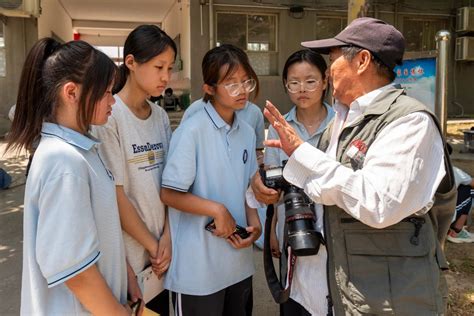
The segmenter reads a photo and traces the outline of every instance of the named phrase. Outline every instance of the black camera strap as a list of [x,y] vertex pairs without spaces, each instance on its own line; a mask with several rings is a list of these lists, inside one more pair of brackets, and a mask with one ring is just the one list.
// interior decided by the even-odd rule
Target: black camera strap
[[[276,303],[281,304],[287,301],[290,295],[292,279],[297,257],[292,252],[291,247],[288,247],[288,256],[285,257],[284,263],[287,269],[283,269],[286,273],[286,282],[285,287],[282,286],[276,274],[270,247],[270,235],[272,227],[272,221],[274,214],[274,205],[272,204],[267,207],[264,235],[264,266],[265,274],[268,286],[271,292],[272,296]],[[283,259],[282,264],[283,266]]]

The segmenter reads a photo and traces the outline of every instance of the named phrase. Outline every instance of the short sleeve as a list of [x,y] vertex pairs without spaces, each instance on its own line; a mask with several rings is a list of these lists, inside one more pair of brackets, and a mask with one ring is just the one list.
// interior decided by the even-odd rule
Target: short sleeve
[[183,125],[181,125],[174,133],[171,139],[168,157],[162,176],[162,187],[163,187],[183,192],[188,192],[188,190],[194,182],[196,174],[196,142],[192,130]]
[[117,124],[115,118],[112,116],[110,116],[107,125],[94,127],[93,132],[97,138],[101,141],[99,148],[100,155],[105,162],[108,168],[113,174],[116,185],[123,185],[124,181],[124,161]]
[[[276,167],[281,165],[280,156],[280,148],[268,147],[265,149],[264,158],[264,163],[266,167]],[[277,133],[273,127],[269,125],[269,128],[267,138],[268,140],[279,139]]]
[[38,203],[39,211],[38,223],[36,235],[36,258],[42,273],[50,287],[60,284],[85,270],[96,262],[100,255],[97,231],[91,204],[90,187],[88,181],[68,172],[47,181],[42,189]]
[[258,169],[258,165],[257,161],[256,152],[254,149],[252,152],[253,154],[250,155],[249,164],[249,170],[250,172],[249,177],[249,181],[257,171]]
[[257,112],[256,110],[257,120],[255,129],[256,139],[256,149],[263,149],[264,147],[263,142],[265,138],[265,135],[264,118],[262,113],[259,109]]
[[163,120],[164,127],[165,133],[166,141],[169,145],[171,139],[172,131],[170,124],[170,122],[169,118],[167,114],[165,114]]

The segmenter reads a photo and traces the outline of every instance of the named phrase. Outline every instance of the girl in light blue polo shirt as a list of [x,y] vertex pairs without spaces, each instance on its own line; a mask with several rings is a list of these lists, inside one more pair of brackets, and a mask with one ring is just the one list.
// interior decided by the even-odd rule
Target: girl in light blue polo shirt
[[[283,83],[294,105],[284,117],[300,136],[304,140],[312,145],[317,146],[321,135],[333,118],[335,113],[331,106],[325,103],[324,99],[328,84],[326,73],[327,65],[321,55],[309,49],[302,49],[289,56],[284,66],[282,74]],[[292,281],[290,299],[285,303],[281,305],[281,315],[327,315],[327,286],[321,286],[317,281],[325,273],[327,256],[325,248],[322,244],[317,255],[298,257],[295,267]],[[270,236],[270,243],[273,256],[280,257],[282,251],[286,249],[287,245],[283,245],[284,236],[285,204],[281,200],[276,208],[277,210]],[[267,168],[281,166],[284,160],[288,160],[288,156],[279,148],[268,147],[265,152],[264,161]],[[323,220],[321,209],[316,206],[316,229],[321,231]],[[274,128],[270,125],[267,140],[278,139],[278,135]]]
[[124,249],[112,175],[105,167],[97,151],[98,141],[89,135],[88,131],[91,124],[101,125],[106,123],[114,103],[111,91],[117,67],[106,55],[84,42],[75,41],[62,44],[51,38],[43,38],[36,43],[27,56],[21,78],[15,114],[6,150],[30,149],[37,146],[31,165],[25,188],[23,262],[21,300],[21,315],[83,315],[90,314],[113,315],[129,315],[131,309],[127,307],[127,274]]
[[[205,94],[203,100],[204,106],[180,125],[171,138],[169,153],[162,180],[161,199],[170,206],[169,215],[172,238],[173,257],[164,285],[172,291],[175,309],[179,315],[246,315],[246,309],[251,310],[252,276],[255,271],[252,252],[252,244],[260,236],[261,226],[256,210],[248,207],[245,202],[245,194],[251,177],[257,170],[254,130],[234,113],[246,105],[249,95],[258,85],[257,77],[250,65],[246,53],[232,45],[222,45],[207,52],[202,63]],[[237,225],[242,226],[249,236],[239,237]]]

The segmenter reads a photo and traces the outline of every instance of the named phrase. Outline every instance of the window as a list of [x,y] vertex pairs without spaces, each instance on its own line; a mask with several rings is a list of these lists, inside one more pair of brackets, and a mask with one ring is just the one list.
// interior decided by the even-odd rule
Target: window
[[425,18],[405,18],[403,27],[404,31],[404,35],[406,42],[406,51],[425,51],[436,50],[436,45],[435,38],[436,34],[439,30],[446,29],[448,25],[447,19]]
[[4,29],[4,25],[1,21],[0,23],[0,77],[6,77],[6,51],[5,44]]
[[96,48],[104,53],[112,59],[117,65],[121,65],[123,62],[123,47],[121,46],[97,46]]
[[277,19],[276,15],[266,14],[257,14],[217,12],[217,28],[216,45],[227,44],[232,44],[246,51],[248,55],[253,68],[258,75],[277,75],[277,30],[276,23]]
[[347,17],[340,17],[334,16],[330,17],[318,16],[315,23],[316,27],[315,33],[316,35],[316,39],[321,39],[332,38],[345,28],[347,24]]

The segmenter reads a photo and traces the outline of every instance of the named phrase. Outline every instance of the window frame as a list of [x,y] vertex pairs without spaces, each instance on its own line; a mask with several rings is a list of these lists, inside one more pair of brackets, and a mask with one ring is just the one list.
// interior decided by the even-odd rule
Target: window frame
[[[452,21],[449,16],[435,16],[427,14],[428,15],[420,15],[404,14],[400,14],[399,19],[401,23],[401,28],[402,34],[406,37],[406,32],[407,32],[405,23],[407,21],[430,22],[444,22],[446,26],[446,29],[451,29],[451,25]],[[427,54],[431,53],[436,52],[436,44],[433,49],[426,49],[426,50],[421,47],[421,50],[408,50],[408,41],[406,44],[405,56],[407,54],[416,54],[418,53],[423,54]],[[424,41],[427,39],[421,38],[421,45],[425,45]],[[435,39],[433,36],[433,42]]]
[[[218,14],[227,14],[246,15],[246,24],[245,28],[246,34],[246,40],[244,52],[249,53],[247,52],[256,53],[279,53],[279,42],[278,13],[263,13],[252,11],[227,11],[229,10],[221,11],[220,10],[215,12],[215,29],[214,31],[215,45],[217,45],[218,25]],[[248,17],[250,15],[273,16],[275,20],[275,50],[259,51],[249,50],[247,49],[249,44],[248,40],[249,36],[248,23]]]
[[[274,76],[278,76],[279,72],[278,68],[279,60],[278,61],[280,51],[279,46],[279,13],[270,13],[254,11],[232,10],[216,10],[214,13],[214,45],[217,46],[218,40],[218,14],[229,14],[244,15],[246,18],[245,32],[246,39],[244,52],[248,55],[251,54],[264,54],[269,55],[271,59],[275,59],[277,66],[275,70],[271,72],[271,68],[269,74],[258,74],[259,77],[263,76],[268,77]],[[248,50],[248,41],[249,35],[248,20],[248,16],[252,16],[251,15],[270,16],[274,17],[275,25],[275,41],[274,50],[263,51],[259,50]]]
[[[341,29],[335,34],[333,36],[337,35],[337,34],[345,28],[348,24],[347,25],[347,20],[348,20],[346,15],[338,15],[326,13],[327,14],[321,13],[323,14],[318,14],[315,16],[314,29],[314,33],[317,34],[317,25],[318,19],[336,19],[340,20],[341,24]],[[316,38],[317,40],[322,39],[326,39],[324,38]],[[344,21],[345,19],[345,23],[343,23]]]

